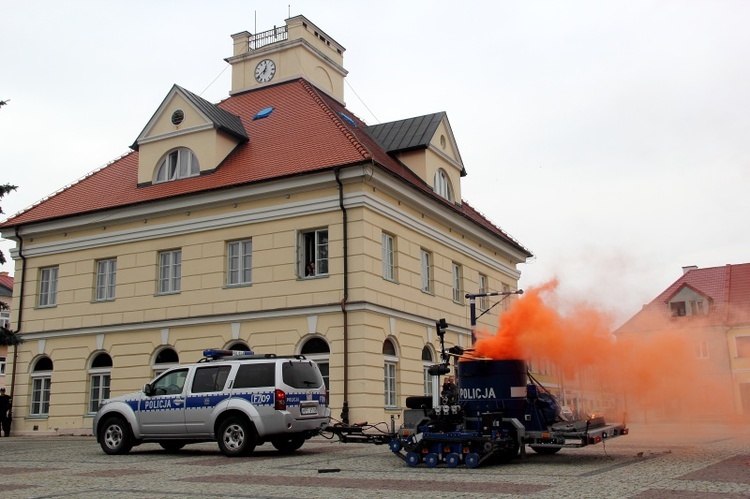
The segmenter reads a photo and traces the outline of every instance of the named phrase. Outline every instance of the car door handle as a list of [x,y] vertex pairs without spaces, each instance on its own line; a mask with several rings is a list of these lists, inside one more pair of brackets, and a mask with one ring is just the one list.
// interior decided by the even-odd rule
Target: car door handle
[[179,397],[175,397],[177,398],[173,399],[173,403],[176,405],[182,404],[184,403],[184,399]]

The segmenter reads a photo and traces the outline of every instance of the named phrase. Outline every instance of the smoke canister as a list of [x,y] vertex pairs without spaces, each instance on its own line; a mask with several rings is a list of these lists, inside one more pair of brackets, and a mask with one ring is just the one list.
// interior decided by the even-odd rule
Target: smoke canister
[[502,412],[505,418],[516,418],[523,422],[526,406],[526,395],[527,377],[525,360],[472,360],[458,362],[459,403],[464,410],[468,425],[475,429],[479,427],[482,414]]

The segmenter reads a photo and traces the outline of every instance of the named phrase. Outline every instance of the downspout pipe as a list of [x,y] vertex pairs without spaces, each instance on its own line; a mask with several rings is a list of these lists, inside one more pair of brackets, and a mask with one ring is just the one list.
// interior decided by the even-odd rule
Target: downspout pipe
[[348,314],[346,306],[348,298],[348,233],[347,212],[344,203],[343,185],[340,179],[340,168],[336,168],[334,172],[339,194],[339,206],[342,214],[343,236],[343,296],[341,302],[341,308],[343,316],[343,402],[340,420],[345,424],[349,424],[348,387],[349,375],[348,338]]
[[[15,237],[19,242],[18,249],[18,253],[22,263],[20,288],[18,305],[17,324],[16,330],[12,333],[15,335],[19,334],[21,330],[23,312],[24,308],[24,287],[26,267],[26,259],[23,253],[23,239],[20,234],[18,225],[15,229]],[[14,390],[16,378],[18,351],[18,345],[13,345],[13,365],[11,377],[10,391],[11,407],[15,390]]]

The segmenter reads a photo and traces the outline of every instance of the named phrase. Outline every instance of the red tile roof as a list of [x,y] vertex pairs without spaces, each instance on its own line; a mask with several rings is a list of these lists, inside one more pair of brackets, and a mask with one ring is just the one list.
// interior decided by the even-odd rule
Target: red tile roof
[[639,329],[648,323],[652,323],[654,318],[660,318],[664,320],[670,317],[669,310],[669,300],[683,288],[688,287],[707,298],[711,304],[708,316],[701,319],[701,325],[711,326],[716,325],[733,326],[750,323],[750,263],[734,265],[727,265],[720,267],[698,268],[688,271],[636,314],[619,329],[622,331]]
[[[235,95],[219,103],[218,107],[239,117],[251,141],[239,145],[212,174],[138,187],[138,151],[128,154],[4,222],[0,227],[4,228],[67,217],[225,188],[373,161],[422,192],[444,203],[472,222],[483,227],[529,257],[531,253],[466,203],[458,206],[437,196],[423,180],[381,148],[365,131],[366,125],[337,102],[320,92],[304,80],[300,79]],[[251,119],[257,112],[268,107],[275,108],[269,117],[256,120]],[[356,125],[349,123],[340,113],[346,114]]]
[[[12,293],[14,282],[14,278],[11,276],[3,274],[0,274],[0,287],[8,289]],[[0,294],[4,295],[5,294],[1,293]]]

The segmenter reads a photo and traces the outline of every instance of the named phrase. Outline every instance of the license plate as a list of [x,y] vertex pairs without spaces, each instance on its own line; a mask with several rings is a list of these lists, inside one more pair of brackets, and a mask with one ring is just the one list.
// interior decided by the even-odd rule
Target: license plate
[[301,415],[317,415],[317,407],[315,406],[301,406],[300,411]]

